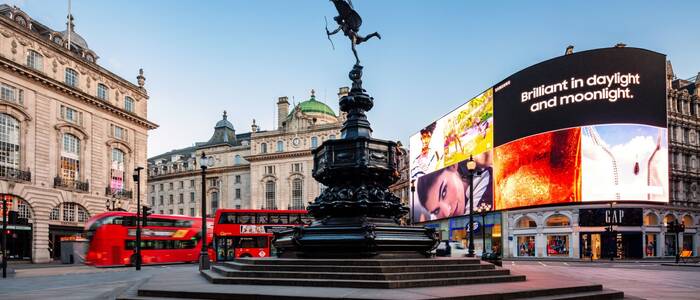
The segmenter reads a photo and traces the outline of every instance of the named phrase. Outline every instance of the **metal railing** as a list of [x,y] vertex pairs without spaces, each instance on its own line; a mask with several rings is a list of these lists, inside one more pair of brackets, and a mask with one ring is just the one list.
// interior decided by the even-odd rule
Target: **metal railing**
[[111,196],[115,198],[131,199],[133,196],[133,192],[129,190],[123,189],[117,189],[109,187],[105,187],[105,195],[107,196]]
[[89,183],[71,179],[63,178],[57,175],[54,179],[54,187],[57,188],[61,188],[75,190],[81,192],[88,192],[89,190]]
[[8,167],[6,167],[0,166],[0,179],[6,180],[23,181],[31,181],[31,172],[29,171],[25,171]]

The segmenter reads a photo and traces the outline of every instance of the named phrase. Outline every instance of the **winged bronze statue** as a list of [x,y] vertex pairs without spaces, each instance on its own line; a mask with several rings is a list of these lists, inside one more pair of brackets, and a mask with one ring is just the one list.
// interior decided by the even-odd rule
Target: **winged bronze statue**
[[330,0],[335,6],[339,15],[333,18],[339,26],[335,30],[329,31],[326,27],[326,32],[328,36],[333,35],[341,31],[350,39],[353,53],[356,59],[356,65],[361,64],[356,49],[356,45],[363,43],[374,37],[381,39],[380,35],[377,31],[366,36],[362,36],[358,33],[361,25],[362,25],[362,20],[359,14],[354,9],[351,0]]

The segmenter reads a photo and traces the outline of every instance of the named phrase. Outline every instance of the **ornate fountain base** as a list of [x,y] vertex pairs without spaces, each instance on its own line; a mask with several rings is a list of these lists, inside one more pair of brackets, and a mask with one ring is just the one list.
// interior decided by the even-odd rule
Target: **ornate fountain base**
[[334,217],[322,221],[318,221],[307,227],[298,227],[276,234],[275,245],[279,252],[279,257],[290,258],[422,258],[430,256],[430,251],[436,247],[436,232],[431,228],[398,226],[393,219],[360,217]]

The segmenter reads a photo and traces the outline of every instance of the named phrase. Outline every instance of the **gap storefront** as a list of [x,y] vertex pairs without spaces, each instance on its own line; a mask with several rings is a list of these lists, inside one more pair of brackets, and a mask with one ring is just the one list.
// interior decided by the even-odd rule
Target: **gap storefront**
[[[501,253],[502,249],[502,239],[501,212],[494,212],[488,214],[482,218],[482,216],[477,214],[473,216],[474,247],[476,255],[480,255],[485,247],[487,254],[492,252]],[[449,240],[460,243],[467,250],[469,236],[466,227],[470,216],[463,216],[449,219]],[[485,246],[484,243],[484,232],[485,234]]]

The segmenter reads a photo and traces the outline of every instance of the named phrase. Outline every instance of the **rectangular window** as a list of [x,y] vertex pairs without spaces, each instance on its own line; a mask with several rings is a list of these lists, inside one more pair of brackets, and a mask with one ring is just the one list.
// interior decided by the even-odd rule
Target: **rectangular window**
[[135,108],[133,99],[127,96],[124,101],[124,109],[128,112],[134,112],[134,108]]
[[164,199],[163,195],[160,195],[159,198],[159,205],[164,205]]
[[155,201],[156,203],[155,198],[155,197],[151,197],[151,206],[155,206]]
[[293,172],[299,173],[303,171],[302,163],[293,163],[291,167]]
[[179,189],[183,189],[184,187],[184,182],[183,181],[179,181]]
[[159,191],[163,191],[164,187],[163,183],[162,185],[161,183],[159,186]]
[[195,202],[195,194],[194,192],[190,192],[190,202],[193,202],[191,203]]
[[569,235],[547,235],[547,245],[546,249],[547,253],[547,256],[569,256]]
[[169,204],[174,204],[174,198],[172,194],[170,195],[169,196]]
[[236,188],[235,191],[235,199],[240,199],[241,197],[241,190],[240,188]]
[[265,166],[265,174],[270,175],[276,174],[275,173],[275,166]]
[[195,216],[195,208],[190,208],[190,216]]
[[121,140],[126,140],[127,138],[127,134],[126,129],[123,128],[115,125],[113,125],[112,128],[113,128],[113,132],[112,133],[114,138]]
[[170,209],[168,210],[170,215],[174,214],[173,213],[173,209]]
[[235,175],[235,183],[237,184],[241,183],[241,176],[239,175]]
[[193,188],[194,188],[195,184],[195,180],[190,180],[190,187]]
[[159,214],[163,214],[164,212],[165,211],[161,210],[160,209]]
[[178,214],[180,215],[184,215],[184,209],[183,208],[179,208],[178,210]]
[[27,54],[27,66],[31,68],[39,71],[43,71],[43,56],[38,53],[38,52],[31,50],[29,50]]
[[67,122],[74,124],[81,125],[82,125],[82,113],[73,108],[67,106],[61,105],[61,118]]
[[108,100],[108,87],[103,84],[98,84],[97,89],[97,97],[102,100]]
[[76,87],[78,84],[78,75],[77,71],[74,70],[66,67],[65,72],[65,82],[68,86],[72,87]]
[[535,236],[518,236],[517,239],[517,245],[518,249],[517,251],[517,255],[521,257],[534,257],[535,255]]
[[21,105],[23,104],[22,93],[22,91],[12,86],[3,83],[1,84],[0,85],[0,100],[8,101],[9,102],[18,103]]
[[173,190],[173,184],[171,181],[169,184],[169,190]]
[[179,195],[178,203],[184,203],[184,196],[182,193],[180,194]]

